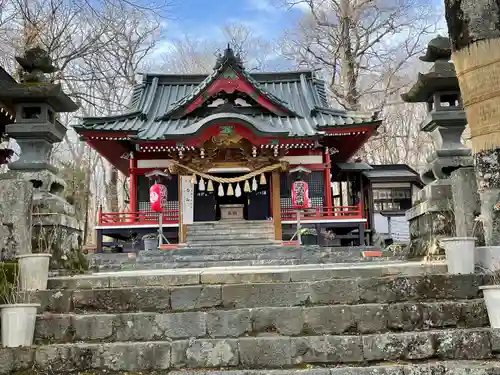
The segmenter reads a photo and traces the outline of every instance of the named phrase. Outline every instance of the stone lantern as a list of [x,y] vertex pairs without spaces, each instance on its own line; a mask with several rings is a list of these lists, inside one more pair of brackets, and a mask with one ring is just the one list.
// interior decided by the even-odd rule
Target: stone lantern
[[463,166],[472,165],[471,150],[462,143],[461,138],[467,123],[466,116],[463,108],[459,85],[453,64],[450,60],[451,56],[451,49],[449,39],[439,36],[430,41],[425,55],[420,57],[420,61],[435,63],[427,74],[419,73],[417,81],[408,93],[401,95],[404,101],[410,103],[426,103],[428,115],[421,125],[421,130],[425,132],[430,133],[435,143],[436,150],[428,157],[428,169],[422,174],[422,178],[425,183],[430,183],[438,179],[447,179],[452,171]]
[[[0,181],[6,190],[17,181],[29,181],[33,184],[32,219],[33,229],[37,226],[64,231],[64,236],[68,242],[60,245],[76,249],[81,226],[74,216],[75,212],[74,207],[64,199],[65,182],[57,175],[58,169],[50,163],[50,158],[54,144],[62,141],[67,130],[65,126],[58,120],[58,114],[64,112],[74,112],[79,108],[69,96],[65,94],[60,84],[51,83],[46,74],[54,73],[56,69],[46,51],[39,48],[34,48],[27,51],[24,56],[15,57],[22,69],[20,83],[14,82],[4,86],[0,92],[0,102],[4,103],[15,110],[15,122],[5,126],[5,132],[9,137],[15,139],[21,149],[19,158],[8,165],[10,171],[0,176]],[[26,252],[24,247],[18,250]]]
[[415,203],[414,207],[408,211],[406,216],[409,221],[411,242],[410,251],[415,257],[442,253],[437,240],[441,237],[456,236],[452,184],[451,174],[457,170],[472,166],[472,151],[462,143],[461,138],[466,126],[467,122],[454,65],[450,62],[451,54],[450,39],[439,36],[429,42],[426,53],[420,60],[434,64],[428,73],[418,75],[417,81],[408,92],[401,96],[404,101],[410,103],[426,103],[428,115],[421,125],[421,131],[428,133],[432,136],[435,144],[435,149],[427,159],[427,166],[421,174],[422,181],[427,184],[413,199]]

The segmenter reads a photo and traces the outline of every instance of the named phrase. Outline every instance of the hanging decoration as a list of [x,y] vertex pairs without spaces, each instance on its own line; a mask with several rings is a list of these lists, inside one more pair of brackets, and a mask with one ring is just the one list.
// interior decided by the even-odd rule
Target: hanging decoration
[[[228,178],[210,175],[210,174],[198,171],[186,165],[181,164],[178,161],[172,160],[168,170],[170,170],[174,166],[182,168],[188,172],[192,173],[191,182],[193,185],[198,183],[199,190],[202,191],[214,192],[214,187],[213,183],[216,182],[219,184],[217,193],[220,197],[225,195],[223,184],[229,184],[227,191],[227,195],[234,195],[235,190],[233,188],[232,184],[237,184],[236,187],[241,195],[241,189],[240,182],[244,183],[243,189],[245,192],[258,191],[258,185],[256,177],[260,175],[259,182],[260,185],[266,185],[267,183],[265,173],[277,170],[286,171],[288,166],[288,162],[282,162],[266,166],[253,171],[241,176]],[[205,187],[205,180],[207,180],[207,184]],[[250,180],[252,181],[250,186]]]
[[251,192],[251,190],[250,185],[248,180],[245,180],[244,185],[244,192]]
[[257,182],[255,178],[255,176],[252,180],[252,189],[253,191],[257,191],[258,187]]
[[207,189],[208,192],[213,192],[214,190],[213,184],[212,180],[208,180]]
[[184,169],[192,174],[215,182],[222,183],[233,183],[242,182],[256,176],[269,172],[280,169],[282,171],[286,171],[288,167],[288,162],[282,162],[263,167],[259,169],[255,170],[244,175],[230,178],[226,178],[212,175],[202,172],[196,170],[188,166],[182,164],[174,160],[169,161],[171,164]]
[[260,185],[266,185],[267,181],[266,180],[265,174],[263,172],[260,176]]
[[155,183],[150,188],[150,200],[151,210],[155,212],[162,212],[162,210],[165,206],[165,205],[167,198],[167,190],[165,186],[164,185]]
[[304,181],[300,180],[296,181],[292,184],[291,194],[292,192],[292,206],[297,209],[309,208],[310,204],[309,199],[308,184]]
[[240,197],[242,195],[241,186],[240,188],[240,183],[237,183],[235,191],[235,195],[236,197]]

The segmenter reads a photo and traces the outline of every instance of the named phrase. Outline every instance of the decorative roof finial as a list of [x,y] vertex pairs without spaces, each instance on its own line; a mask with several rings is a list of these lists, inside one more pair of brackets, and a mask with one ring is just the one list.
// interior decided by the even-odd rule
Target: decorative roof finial
[[438,35],[437,37],[433,39],[429,42],[427,47],[426,54],[420,57],[420,60],[426,62],[435,62],[438,60],[444,60],[448,61],[451,57],[451,44],[449,38]]
[[233,48],[232,50],[231,46],[229,42],[223,54],[218,53],[214,69],[215,70],[216,70],[220,68],[225,62],[227,62],[232,65],[236,66],[241,69],[243,69],[243,64],[240,53],[235,54]]
[[46,74],[50,74],[55,72],[59,69],[53,65],[52,60],[47,51],[39,47],[35,47],[25,51],[24,56],[16,56],[15,58],[24,70],[22,78],[22,82],[26,84],[43,83],[47,83],[48,81]]

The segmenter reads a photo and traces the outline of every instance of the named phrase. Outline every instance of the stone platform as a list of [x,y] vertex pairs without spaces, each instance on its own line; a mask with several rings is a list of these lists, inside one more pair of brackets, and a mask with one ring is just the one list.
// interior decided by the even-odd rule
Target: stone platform
[[485,281],[483,275],[446,275],[443,264],[401,263],[344,265],[311,265],[256,268],[252,267],[109,272],[83,276],[50,278],[49,290],[36,292],[36,299],[41,305],[35,331],[35,346],[28,348],[0,348],[0,373],[47,374],[151,374],[273,375],[339,375],[343,374],[392,375],[499,374],[500,333],[489,328],[487,314],[479,288]]
[[200,247],[194,246],[172,250],[150,251],[141,251],[137,254],[131,253],[114,254],[110,253],[92,254],[90,258],[90,262],[94,269],[103,271],[116,270],[149,269],[196,268],[202,267],[235,266],[247,266],[316,264],[349,263],[395,260],[400,260],[402,257],[386,256],[372,258],[363,256],[363,252],[376,249],[372,247],[333,247],[329,248],[316,246],[303,246],[299,248],[291,246],[263,246],[253,245]]

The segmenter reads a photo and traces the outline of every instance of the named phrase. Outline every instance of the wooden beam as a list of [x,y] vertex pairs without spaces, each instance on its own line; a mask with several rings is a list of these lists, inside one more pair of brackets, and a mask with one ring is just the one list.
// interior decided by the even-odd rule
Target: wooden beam
[[271,180],[272,196],[272,207],[274,227],[275,237],[276,240],[281,241],[282,239],[281,211],[280,196],[280,173],[276,171],[273,171]]
[[129,160],[129,212],[137,212],[138,210],[137,200],[138,196],[137,183],[137,176],[136,172],[137,166],[137,159],[133,158]]
[[179,209],[178,219],[179,223],[178,230],[179,243],[185,243],[186,239],[186,234],[187,226],[183,224],[182,214],[182,176],[183,175],[179,174],[178,183],[178,205]]

